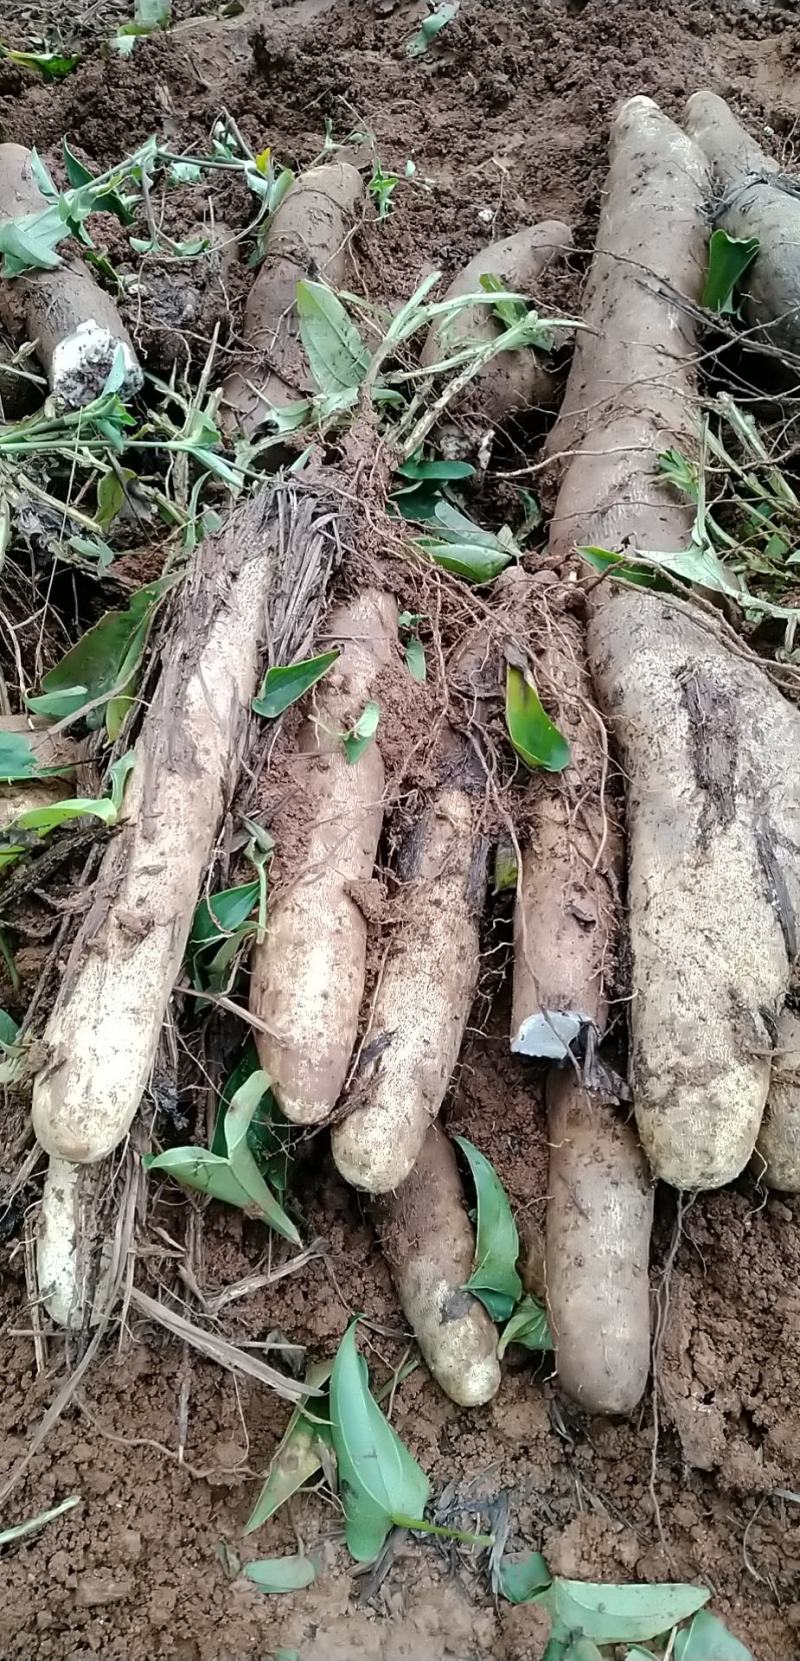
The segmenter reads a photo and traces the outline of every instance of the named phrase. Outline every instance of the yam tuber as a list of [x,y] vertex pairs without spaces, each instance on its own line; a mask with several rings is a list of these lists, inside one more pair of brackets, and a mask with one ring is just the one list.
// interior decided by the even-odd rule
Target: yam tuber
[[269,416],[271,406],[279,408],[316,391],[299,336],[295,300],[297,281],[311,277],[339,288],[347,277],[349,236],[364,187],[360,174],[350,163],[341,162],[310,169],[293,184],[277,209],[269,229],[266,255],[249,295],[243,325],[244,349],[242,360],[225,380],[221,415],[226,429],[240,428],[251,437]]
[[[142,386],[143,374],[114,301],[99,287],[77,256],[67,256],[56,270],[37,269],[0,283],[0,317],[15,337],[37,342],[36,350],[46,372],[52,394],[64,407],[79,408],[93,400],[101,391],[118,353],[122,355],[123,375],[117,392],[122,399],[132,397]],[[38,212],[47,206],[33,175],[31,152],[18,144],[0,144],[0,221]]]
[[[510,290],[531,295],[549,263],[570,251],[573,239],[569,227],[559,221],[546,221],[520,231],[479,251],[448,287],[445,299],[481,292],[481,276],[494,275]],[[524,348],[493,358],[469,389],[472,397],[476,388],[482,418],[495,427],[531,408],[553,403],[556,383],[551,372],[533,348]],[[422,365],[431,366],[450,357],[465,342],[483,344],[492,341],[503,329],[489,305],[476,305],[451,317],[446,314],[430,327],[421,356]]]
[[753,1159],[754,1175],[770,1188],[790,1192],[800,1192],[800,1015],[796,1008],[786,1005],[778,1022],[775,1052],[773,1056],[769,1092]]
[[408,839],[398,863],[400,919],[392,935],[375,994],[359,1068],[352,1089],[347,1116],[331,1131],[334,1162],[347,1182],[376,1194],[391,1191],[407,1180],[420,1153],[429,1124],[437,1117],[457,1060],[477,982],[479,963],[479,928],[485,892],[487,850],[483,838],[476,832],[475,801],[461,782],[446,783],[435,793]]
[[759,246],[754,260],[742,282],[743,314],[755,341],[761,339],[796,354],[800,351],[800,201],[796,182],[786,177],[779,162],[765,153],[740,124],[724,100],[711,91],[700,91],[687,100],[686,128],[707,156],[712,171],[714,224],[735,238],[758,238]]
[[382,1248],[389,1264],[401,1306],[413,1330],[430,1371],[447,1395],[460,1406],[476,1406],[487,1402],[496,1394],[500,1381],[496,1328],[481,1303],[463,1288],[472,1271],[475,1237],[465,1206],[453,1145],[436,1124],[429,1125],[413,1171],[394,1193],[375,1201],[374,1212]]
[[103,855],[92,904],[77,934],[44,1035],[45,1059],[33,1086],[33,1121],[38,1140],[50,1154],[77,1162],[100,1161],[128,1130],[150,1075],[162,1021],[179,971],[203,879],[239,768],[273,591],[290,592],[309,578],[312,597],[327,573],[313,529],[315,504],[310,496],[287,514],[275,510],[276,491],[238,510],[222,533],[203,542],[184,582],[176,626],[164,658],[160,682],[143,722],[117,831]]
[[582,1089],[572,1067],[550,1073],[547,1089],[550,1166],[546,1240],[547,1297],[560,1383],[590,1413],[630,1413],[639,1402],[647,1381],[650,1350],[650,1322],[648,1260],[654,1196],[634,1129],[622,1121],[611,1103]]
[[352,765],[345,754],[341,734],[351,730],[374,694],[379,677],[388,666],[397,637],[397,610],[387,594],[369,591],[334,611],[325,632],[326,645],[341,645],[341,657],[318,686],[299,738],[300,789],[307,814],[308,837],[304,853],[304,869],[296,881],[273,905],[264,942],[254,948],[251,971],[250,1008],[271,1030],[256,1033],[259,1054],[283,1113],[297,1123],[320,1123],[329,1117],[342,1089],[356,1036],[366,968],[367,925],[352,886],[371,879],[383,820],[384,769],[380,751],[380,731]]

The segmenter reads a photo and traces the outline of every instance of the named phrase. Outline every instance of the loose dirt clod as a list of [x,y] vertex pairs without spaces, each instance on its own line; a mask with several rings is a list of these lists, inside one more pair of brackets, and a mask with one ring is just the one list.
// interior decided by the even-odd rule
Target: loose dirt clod
[[426,1361],[439,1385],[460,1406],[479,1406],[492,1398],[500,1386],[496,1328],[478,1299],[463,1289],[471,1273],[475,1244],[474,1233],[467,1214],[453,1147],[444,1133],[433,1123],[428,1129],[411,1175],[392,1193],[375,1202],[374,1213],[381,1244],[390,1267],[401,1306],[410,1323]]
[[[62,406],[76,409],[88,403],[101,392],[118,354],[122,357],[122,375],[117,389],[121,398],[130,398],[142,387],[143,375],[130,339],[113,300],[100,288],[78,258],[67,256],[56,270],[34,270],[12,279],[0,280],[0,318],[19,340],[37,341],[37,353],[47,374],[51,391]],[[0,221],[40,211],[47,206],[33,175],[30,152],[18,144],[4,144],[0,146]]]

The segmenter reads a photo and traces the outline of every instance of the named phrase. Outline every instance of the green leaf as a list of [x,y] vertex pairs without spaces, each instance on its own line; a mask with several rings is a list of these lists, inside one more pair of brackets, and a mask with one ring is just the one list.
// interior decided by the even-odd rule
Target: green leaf
[[153,29],[167,27],[170,21],[171,13],[171,5],[170,0],[135,0],[134,17],[137,24]]
[[[523,300],[506,300],[497,301],[493,309],[495,315],[507,330],[526,321],[529,309]],[[484,273],[479,276],[480,287],[487,293],[504,293],[509,285],[501,280],[496,274]]]
[[26,698],[27,706],[37,713],[59,719],[76,714],[87,704],[99,698],[110,698],[116,689],[130,688],[142,659],[157,605],[177,579],[170,575],[134,593],[126,610],[108,612],[77,643],[54,668],[43,677],[41,694]]
[[[303,1402],[295,1408],[285,1433],[272,1459],[262,1490],[244,1529],[245,1533],[251,1533],[261,1526],[295,1493],[315,1475],[321,1464],[320,1444],[333,1445],[330,1425],[324,1422],[325,1401],[315,1400],[315,1411],[320,1417],[316,1420],[309,1416]],[[306,1383],[319,1388],[328,1382],[332,1368],[331,1361],[313,1362],[307,1370]]]
[[371,699],[349,733],[341,736],[347,762],[352,765],[357,761],[374,737],[378,727],[380,716],[380,705]]
[[435,458],[424,460],[411,457],[396,468],[396,472],[400,477],[411,480],[455,481],[474,477],[475,467],[467,462],[443,460]]
[[736,314],[738,307],[735,300],[735,292],[740,281],[755,259],[760,247],[759,239],[755,237],[741,239],[729,236],[724,230],[716,229],[710,237],[707,276],[701,300],[703,306],[718,314]]
[[52,767],[44,768],[40,766],[30,741],[23,733],[10,733],[0,733],[0,781],[8,783],[17,780],[31,779],[66,774],[71,770],[67,767],[56,768]]
[[748,1648],[730,1633],[722,1621],[707,1610],[701,1610],[694,1617],[689,1628],[677,1634],[674,1647],[674,1661],[755,1661],[753,1654]]
[[530,673],[508,663],[506,674],[506,725],[513,748],[529,769],[542,768],[551,772],[563,771],[570,763],[570,748],[568,742],[544,711]]
[[424,648],[419,636],[415,634],[408,639],[405,646],[404,654],[406,665],[413,679],[419,683],[424,684],[427,679],[427,669]]
[[429,16],[424,19],[419,29],[406,44],[406,54],[410,57],[416,57],[423,54],[442,30],[457,14],[460,8],[460,0],[443,0]]
[[255,880],[216,893],[198,904],[194,914],[190,936],[189,947],[190,951],[206,948],[233,933],[250,917],[259,895],[260,883]]
[[[93,202],[94,211],[112,213],[123,225],[130,225],[134,220],[134,213],[126,201],[117,192],[109,191],[95,196]],[[62,141],[62,153],[65,169],[70,186],[77,188],[94,183],[94,176],[90,171],[73,153],[65,137]]]
[[550,1612],[554,1625],[554,1637],[581,1635],[602,1645],[649,1640],[670,1631],[672,1627],[691,1616],[707,1601],[710,1594],[707,1590],[686,1584],[653,1584],[609,1585],[561,1579],[554,1579],[550,1587],[536,1599]]
[[408,521],[415,522],[426,521],[434,518],[437,506],[441,499],[441,487],[434,483],[421,482],[394,491],[388,500],[392,510]]
[[525,1604],[551,1585],[551,1576],[544,1557],[539,1553],[528,1553],[522,1558],[510,1559],[505,1557],[501,1560],[499,1572],[499,1584],[501,1595],[513,1604]]
[[[302,1133],[287,1120],[278,1107],[271,1089],[265,1088],[250,1124],[247,1135],[248,1143],[266,1179],[273,1188],[282,1191],[287,1187],[288,1170],[293,1142]],[[222,1092],[210,1151],[221,1157],[227,1157],[227,1141],[225,1131],[225,1120],[230,1103],[240,1087],[261,1067],[254,1042],[249,1039],[244,1047],[242,1057],[228,1079]]]
[[266,673],[259,695],[253,700],[252,708],[255,713],[269,719],[275,719],[313,687],[330,669],[340,656],[341,651],[337,648],[298,663],[270,668]]
[[379,1553],[398,1514],[421,1519],[431,1491],[428,1479],[382,1414],[369,1389],[367,1369],[356,1349],[356,1321],[351,1324],[343,1337],[333,1364],[330,1388],[330,1404],[333,1444],[338,1466],[345,1516],[346,1539],[349,1552],[358,1561],[372,1561]]
[[604,1661],[601,1653],[597,1646],[589,1639],[581,1637],[569,1644],[564,1656],[564,1661]]
[[532,1295],[528,1294],[521,1300],[501,1334],[497,1349],[498,1358],[502,1358],[509,1344],[513,1342],[533,1351],[547,1351],[553,1349],[553,1340],[545,1307]]
[[334,394],[359,387],[369,367],[369,354],[356,328],[338,297],[322,283],[303,280],[296,285],[296,304],[301,338],[314,381],[323,393]]
[[442,541],[435,538],[422,537],[415,540],[412,546],[426,559],[444,569],[475,583],[483,583],[491,580],[507,567],[513,557],[509,553],[471,544],[459,545],[449,541]]
[[472,1272],[465,1288],[485,1300],[487,1293],[494,1304],[490,1311],[497,1318],[507,1318],[522,1294],[522,1285],[516,1267],[520,1249],[518,1234],[506,1193],[493,1167],[477,1148],[465,1138],[456,1136],[455,1140],[468,1161],[477,1196],[477,1220],[475,1258]]
[[19,1031],[19,1025],[7,1011],[0,1009],[0,1045],[6,1047],[14,1044]]
[[577,551],[593,569],[601,572],[612,571],[615,577],[631,585],[651,589],[662,589],[666,586],[656,571],[631,563],[624,555],[594,546],[580,546]]
[[70,232],[61,214],[59,204],[55,203],[41,210],[4,221],[0,226],[0,252],[4,256],[2,276],[12,277],[32,268],[53,270],[59,268],[62,262],[56,250],[58,245]]
[[316,1570],[312,1561],[304,1555],[297,1555],[252,1561],[244,1566],[244,1575],[263,1592],[271,1594],[296,1592],[312,1584],[316,1577]]
[[78,56],[46,51],[39,52],[17,51],[0,45],[0,57],[5,58],[21,66],[35,70],[48,82],[60,80],[71,73],[80,61]]
[[518,878],[518,865],[516,852],[512,844],[504,841],[497,845],[494,858],[494,878],[492,891],[494,895],[510,891],[516,891]]

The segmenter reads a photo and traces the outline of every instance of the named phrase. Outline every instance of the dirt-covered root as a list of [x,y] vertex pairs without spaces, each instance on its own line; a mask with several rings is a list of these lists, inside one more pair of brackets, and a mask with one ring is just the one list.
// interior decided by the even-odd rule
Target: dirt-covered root
[[778,1023],[768,1096],[753,1160],[753,1174],[772,1189],[789,1192],[800,1192],[800,1013],[788,1004],[783,1010]]
[[500,1383],[496,1330],[483,1305],[464,1288],[472,1269],[475,1239],[464,1201],[454,1150],[447,1136],[433,1123],[427,1130],[414,1170],[395,1192],[375,1201],[374,1214],[380,1239],[403,1310],[413,1330],[426,1363],[443,1390],[458,1406],[483,1405],[496,1394]]
[[[49,1154],[81,1163],[103,1159],[127,1132],[150,1076],[163,1018],[181,966],[193,916],[225,810],[231,798],[248,733],[250,703],[255,692],[274,585],[307,582],[315,595],[326,578],[313,528],[314,501],[310,496],[280,512],[269,494],[238,510],[221,534],[204,541],[184,582],[173,632],[165,647],[159,684],[143,721],[118,827],[103,856],[90,907],[77,934],[44,1035],[44,1060],[33,1085],[33,1118],[36,1135]],[[304,574],[301,562],[312,555],[321,569]]]
[[97,1206],[108,1180],[107,1171],[101,1166],[89,1167],[51,1156],[46,1172],[37,1232],[37,1276],[39,1295],[49,1316],[61,1326],[78,1329],[83,1326],[88,1307],[103,1303],[107,1284],[102,1255],[99,1267],[93,1260],[98,1244],[96,1218]]
[[[574,241],[569,227],[560,221],[548,221],[523,229],[479,251],[448,287],[445,298],[449,299],[481,292],[481,276],[496,275],[507,288],[534,298],[536,287],[551,261],[567,255]],[[469,388],[469,398],[477,401],[483,422],[498,427],[510,418],[532,408],[553,403],[558,383],[544,360],[532,348],[506,352],[490,362]],[[441,318],[430,327],[422,352],[422,363],[431,366],[450,357],[463,343],[488,344],[502,332],[502,326],[488,305],[476,305],[449,318]]]
[[392,657],[397,638],[397,610],[394,600],[385,593],[367,591],[334,611],[325,628],[325,647],[341,647],[339,660],[318,685],[299,736],[296,769],[298,793],[305,807],[302,869],[272,907],[265,939],[253,949],[249,1008],[270,1030],[257,1032],[258,1050],[283,1113],[297,1123],[318,1123],[329,1118],[342,1089],[356,1037],[366,969],[367,922],[358,902],[357,885],[371,879],[383,820],[384,770],[378,735],[351,764],[341,741],[364,711]]
[[610,721],[628,788],[628,902],[631,967],[632,1080],[639,1133],[655,1174],[681,1188],[715,1188],[732,1180],[745,1167],[754,1147],[767,1094],[774,1035],[797,950],[797,921],[800,916],[800,791],[797,772],[800,716],[758,668],[722,645],[713,628],[681,601],[631,591],[608,600],[589,625],[589,648],[600,702]]
[[297,282],[310,277],[335,289],[343,285],[349,269],[349,243],[364,185],[360,173],[349,163],[339,162],[312,169],[299,177],[276,211],[268,233],[267,251],[248,298],[245,310],[241,361],[224,382],[221,418],[227,431],[241,429],[251,436],[267,418],[271,407],[281,408],[316,391],[299,334],[295,302]]
[[758,238],[759,247],[754,261],[742,281],[744,319],[755,332],[753,339],[765,339],[775,347],[800,353],[800,197],[795,180],[783,173],[780,163],[766,154],[744,129],[723,99],[710,91],[697,92],[687,101],[686,128],[707,156],[712,171],[713,191],[713,223],[736,238]]
[[582,1088],[572,1066],[550,1072],[547,1089],[550,1160],[546,1236],[547,1297],[560,1384],[589,1412],[630,1413],[638,1404],[647,1382],[650,1346],[649,1247],[653,1213],[653,1192],[634,1128],[623,1121],[612,1102]]
[[608,994],[615,966],[618,925],[617,891],[621,848],[614,803],[609,796],[605,727],[594,707],[594,695],[586,664],[582,624],[573,612],[553,607],[548,642],[537,658],[537,682],[546,692],[548,710],[570,742],[571,760],[564,774],[533,778],[530,835],[524,846],[515,909],[511,1049],[521,1056],[563,1059],[571,1049],[580,1054],[589,1033],[602,1036],[608,1016]]
[[635,97],[622,106],[611,128],[609,169],[595,252],[581,311],[588,328],[579,332],[562,409],[547,444],[561,486],[550,532],[550,551],[567,556],[576,545],[677,549],[687,546],[692,516],[660,477],[658,455],[672,445],[691,454],[698,447],[693,423],[697,346],[692,316],[669,293],[665,285],[697,301],[705,279],[708,232],[704,209],[709,190],[708,166],[701,151],[649,98]]
[[332,1152],[339,1171],[349,1183],[377,1194],[392,1191],[407,1179],[419,1155],[429,1125],[438,1114],[456,1064],[478,976],[480,920],[485,894],[487,848],[477,828],[477,803],[471,792],[460,783],[443,786],[429,803],[402,850],[398,865],[397,917],[375,993],[359,1065],[349,1097],[347,1116],[332,1130]]
[[[67,256],[55,271],[35,270],[0,283],[0,318],[18,342],[37,341],[37,354],[47,374],[50,390],[62,405],[75,409],[88,403],[99,394],[119,353],[122,360],[122,379],[117,390],[123,399],[135,395],[144,379],[129,336],[113,301],[97,284],[78,258]],[[1,144],[0,149],[0,222],[44,210],[48,206],[33,176],[31,152],[17,144]]]
[[23,813],[42,807],[76,794],[76,769],[84,758],[84,746],[64,733],[51,737],[46,723],[40,719],[23,714],[0,717],[0,745],[4,735],[15,737],[20,734],[27,740],[43,776],[4,782],[0,775],[0,830],[8,827]]

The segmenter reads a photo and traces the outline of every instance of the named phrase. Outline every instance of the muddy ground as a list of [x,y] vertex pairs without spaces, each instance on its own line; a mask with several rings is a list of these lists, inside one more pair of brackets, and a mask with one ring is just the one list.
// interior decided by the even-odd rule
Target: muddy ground
[[[402,48],[422,8],[389,0],[293,0],[220,22],[175,12],[182,25],[167,37],[140,41],[129,60],[107,55],[101,42],[126,10],[99,6],[55,19],[85,54],[73,76],[51,88],[0,62],[1,138],[35,145],[50,159],[64,134],[98,170],[158,130],[177,147],[200,143],[225,104],[257,151],[269,143],[286,163],[300,168],[321,151],[326,119],[339,139],[356,127],[371,130],[386,170],[415,161],[417,184],[399,187],[388,220],[363,226],[355,249],[366,292],[403,297],[432,264],[451,272],[483,242],[542,216],[569,220],[579,249],[558,301],[575,307],[596,222],[608,119],[620,96],[648,92],[677,115],[687,92],[707,84],[723,94],[791,162],[800,120],[800,31],[795,7],[678,0],[467,0],[436,51],[413,63]],[[354,1576],[339,1538],[339,1515],[317,1497],[302,1497],[248,1542],[241,1529],[290,1410],[283,1401],[193,1356],[131,1314],[40,1451],[2,1524],[80,1492],[82,1506],[2,1562],[1,1657],[224,1660],[296,1648],[303,1661],[537,1661],[545,1643],[537,1611],[494,1604],[470,1556],[400,1537],[381,1585]],[[674,1196],[659,1195],[653,1277],[665,1323],[657,1364],[661,1431],[655,1442],[652,1397],[634,1423],[587,1420],[562,1400],[546,1368],[508,1367],[496,1402],[471,1414],[452,1407],[419,1368],[398,1390],[393,1421],[436,1485],[490,1524],[508,1498],[511,1543],[541,1548],[555,1571],[594,1579],[700,1579],[713,1589],[715,1607],[762,1661],[787,1661],[800,1650],[800,1510],[773,1490],[800,1488],[800,1205],[761,1194],[745,1182],[685,1207],[673,1269],[661,1280],[676,1225]],[[298,1178],[308,1237],[325,1241],[325,1253],[299,1272],[228,1306],[220,1328],[239,1343],[280,1333],[315,1356],[331,1355],[353,1311],[364,1313],[377,1378],[396,1366],[408,1343],[368,1219],[335,1177],[323,1135],[303,1149]],[[490,1016],[480,1001],[447,1112],[448,1125],[489,1151],[520,1215],[539,1216],[546,1187],[546,1141],[537,1078],[507,1055],[507,1015],[501,993]],[[4,1244],[3,1464],[8,1469],[23,1453],[64,1365],[59,1343],[50,1344],[47,1372],[36,1370],[19,1238]],[[238,267],[204,293],[190,318],[175,300],[192,281],[180,268],[157,274],[158,297],[137,318],[150,359],[197,351],[220,319],[220,352],[232,350],[248,273]],[[260,1262],[264,1234],[237,1214],[214,1207],[194,1216],[189,1269],[207,1296],[244,1277]],[[317,1585],[296,1598],[270,1599],[224,1573],[220,1541],[249,1557],[320,1545],[325,1568]],[[187,1203],[172,1189],[141,1220],[138,1276],[171,1289],[187,1252]],[[35,33],[55,15],[33,4],[13,26]],[[234,196],[216,206],[236,223],[245,208]]]

